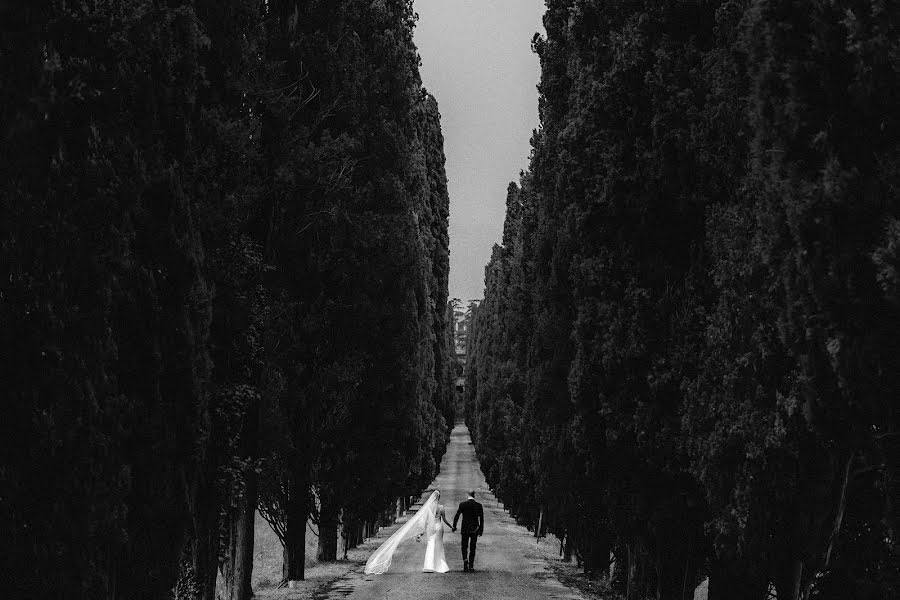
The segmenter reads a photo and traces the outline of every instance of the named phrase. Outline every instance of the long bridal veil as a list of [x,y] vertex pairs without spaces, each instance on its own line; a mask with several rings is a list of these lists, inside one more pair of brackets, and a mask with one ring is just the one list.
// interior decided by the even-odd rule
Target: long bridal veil
[[434,518],[439,492],[435,491],[415,514],[398,530],[387,539],[371,556],[366,563],[365,574],[383,574],[390,566],[394,552],[401,542],[417,535],[428,531],[428,527]]

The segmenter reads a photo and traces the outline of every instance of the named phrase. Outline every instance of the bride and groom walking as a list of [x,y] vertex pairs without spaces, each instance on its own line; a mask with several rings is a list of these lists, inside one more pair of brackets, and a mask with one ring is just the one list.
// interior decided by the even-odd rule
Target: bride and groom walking
[[474,571],[474,561],[478,536],[483,535],[484,525],[483,506],[474,499],[474,491],[469,492],[468,499],[460,504],[452,525],[447,521],[444,507],[438,503],[440,491],[436,489],[414,516],[380,546],[366,562],[365,574],[381,574],[387,571],[391,563],[394,552],[401,542],[412,537],[419,541],[423,535],[427,535],[427,541],[423,571],[445,573],[450,570],[445,559],[443,542],[444,524],[456,532],[458,520],[462,517],[461,542],[464,567],[464,572]]

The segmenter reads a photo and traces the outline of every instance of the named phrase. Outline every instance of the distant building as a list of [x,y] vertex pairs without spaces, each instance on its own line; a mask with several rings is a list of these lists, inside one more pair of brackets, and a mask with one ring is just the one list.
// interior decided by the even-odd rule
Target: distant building
[[465,389],[465,382],[464,371],[466,363],[466,348],[469,325],[468,315],[457,305],[453,305],[453,334],[455,354],[457,364],[455,386],[458,392],[462,393]]
[[458,357],[465,357],[466,351],[466,346],[469,324],[467,317],[467,315],[463,314],[457,319],[455,319],[455,326],[456,326],[454,334],[455,350]]
[[465,390],[465,368],[467,361],[467,348],[468,336],[472,321],[473,313],[472,315],[473,308],[477,306],[480,301],[470,301],[467,309],[465,311],[458,300],[451,301],[452,319],[452,327],[457,367],[455,381],[455,386],[459,396],[462,396]]

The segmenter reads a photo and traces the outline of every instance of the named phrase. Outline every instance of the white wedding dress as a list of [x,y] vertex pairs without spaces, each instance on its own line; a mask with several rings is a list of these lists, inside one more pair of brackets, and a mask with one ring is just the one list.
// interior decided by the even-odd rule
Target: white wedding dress
[[443,521],[445,517],[443,507],[437,504],[440,493],[436,490],[418,511],[398,530],[386,540],[382,544],[372,555],[368,560],[365,567],[365,574],[383,574],[390,568],[394,552],[402,541],[423,535],[427,535],[427,541],[423,571],[445,573],[450,571],[445,559],[443,540]]
[[450,570],[445,558],[443,540],[444,526],[443,522],[444,514],[444,507],[438,504],[436,513],[429,523],[428,537],[423,568],[423,571],[428,572],[446,573]]

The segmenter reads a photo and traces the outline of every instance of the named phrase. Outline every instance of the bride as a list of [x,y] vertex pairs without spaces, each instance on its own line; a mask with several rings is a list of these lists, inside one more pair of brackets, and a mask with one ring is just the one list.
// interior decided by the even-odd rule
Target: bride
[[401,542],[412,537],[419,541],[422,535],[427,535],[427,542],[423,572],[432,572],[445,573],[450,571],[445,559],[443,543],[444,523],[453,529],[446,518],[444,507],[438,503],[440,492],[436,489],[416,514],[378,548],[367,561],[365,569],[365,574],[383,574],[390,566],[394,552]]

